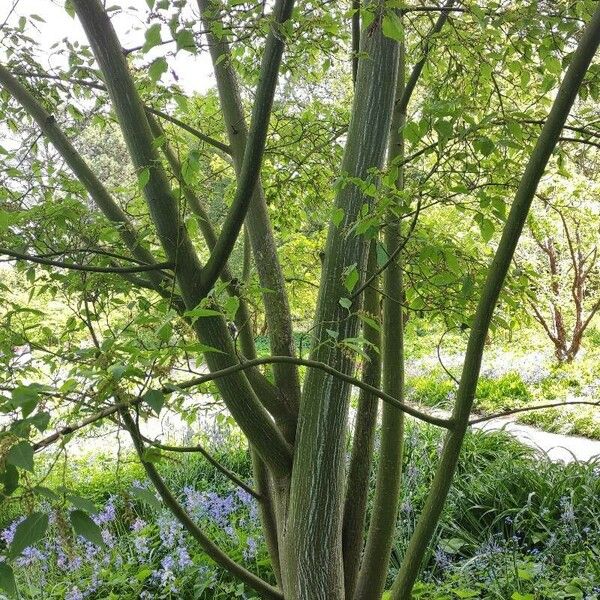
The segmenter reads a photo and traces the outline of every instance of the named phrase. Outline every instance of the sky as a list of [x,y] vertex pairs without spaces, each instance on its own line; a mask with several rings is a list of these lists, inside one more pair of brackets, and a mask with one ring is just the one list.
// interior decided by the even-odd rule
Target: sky
[[[9,25],[16,26],[22,16],[29,17],[33,12],[43,18],[45,22],[28,20],[26,32],[32,37],[40,42],[41,48],[47,56],[46,62],[48,69],[64,66],[66,57],[57,54],[51,47],[54,43],[60,42],[65,38],[72,42],[88,43],[83,30],[78,20],[70,17],[64,8],[64,0],[0,0],[0,25],[8,18]],[[186,93],[203,92],[214,86],[214,78],[208,53],[204,52],[199,55],[194,55],[186,51],[180,51],[174,58],[169,57],[169,67],[175,71],[179,77],[178,83]],[[145,0],[110,0],[106,5],[119,5],[125,9],[120,13],[113,13],[112,22],[124,48],[138,46],[144,43],[144,34],[147,27],[145,20],[149,9]],[[164,52],[159,46],[151,50],[144,58],[145,63]],[[171,73],[163,75],[165,84],[172,81]],[[163,39],[169,39],[168,27],[163,27]]]

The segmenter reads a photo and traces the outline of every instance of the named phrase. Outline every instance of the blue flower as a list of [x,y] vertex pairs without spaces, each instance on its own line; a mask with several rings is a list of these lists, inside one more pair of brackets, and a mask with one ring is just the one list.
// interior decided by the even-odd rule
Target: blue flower
[[257,553],[257,541],[252,537],[247,538],[247,545],[243,552],[244,560],[249,561],[255,558]]

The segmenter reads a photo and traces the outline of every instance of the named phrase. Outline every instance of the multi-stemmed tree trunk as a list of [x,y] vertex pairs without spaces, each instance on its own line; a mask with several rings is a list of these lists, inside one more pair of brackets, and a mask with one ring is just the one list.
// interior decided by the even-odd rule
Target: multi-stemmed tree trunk
[[[266,290],[263,300],[273,356],[256,360],[249,322],[242,320],[241,354],[237,351],[224,318],[213,314],[191,322],[199,341],[218,350],[204,356],[210,373],[197,382],[214,379],[225,404],[247,438],[253,454],[255,484],[276,585],[268,583],[235,562],[217,547],[189,516],[160,476],[160,469],[145,455],[146,443],[130,411],[141,401],[116,386],[114,405],[106,407],[98,418],[117,416],[131,435],[149,477],[164,502],[211,558],[265,598],[296,600],[343,600],[379,598],[384,590],[401,491],[402,432],[404,412],[448,429],[433,484],[390,594],[393,600],[408,600],[446,499],[467,427],[489,325],[534,194],[600,40],[600,8],[596,9],[569,66],[519,186],[474,316],[455,407],[450,420],[423,415],[403,402],[402,245],[401,219],[391,206],[380,239],[389,259],[378,268],[376,254],[379,232],[358,236],[352,228],[372,199],[356,181],[370,178],[388,163],[398,168],[396,187],[403,189],[403,130],[408,104],[431,47],[425,42],[421,58],[405,80],[404,49],[398,35],[385,35],[391,21],[395,33],[402,14],[382,0],[372,0],[365,6],[373,17],[361,30],[354,97],[335,208],[340,218],[330,223],[315,318],[310,359],[297,359],[293,344],[290,311],[260,179],[260,169],[284,43],[294,43],[285,26],[294,13],[292,0],[276,0],[249,128],[246,124],[226,37],[208,37],[238,187],[220,233],[214,230],[195,190],[187,186],[184,196],[202,223],[210,258],[202,265],[183,221],[159,149],[160,128],[145,110],[116,35],[100,0],[71,0],[90,43],[133,164],[143,183],[144,197],[167,263],[159,263],[139,239],[133,225],[36,98],[4,67],[0,67],[0,84],[21,104],[60,153],[100,209],[117,228],[126,248],[148,269],[140,284],[160,295],[175,293],[173,303],[184,319],[206,299],[218,278],[224,279],[231,294],[241,293],[226,265],[245,222],[261,284]],[[383,400],[380,457],[372,516],[366,525],[365,511],[379,399]],[[381,355],[368,351],[360,380],[354,378],[356,358],[342,342],[358,337],[362,314],[370,315],[363,328],[366,341],[381,348]],[[347,422],[352,384],[361,389],[350,467],[346,476]],[[220,7],[209,0],[197,0],[207,31],[218,21]],[[161,148],[172,175],[181,180],[181,167],[164,140]],[[454,2],[449,1],[431,32],[439,33]],[[380,313],[379,283],[383,285],[381,338],[373,323]],[[273,364],[273,384],[257,367]],[[298,364],[309,368],[301,386]]]

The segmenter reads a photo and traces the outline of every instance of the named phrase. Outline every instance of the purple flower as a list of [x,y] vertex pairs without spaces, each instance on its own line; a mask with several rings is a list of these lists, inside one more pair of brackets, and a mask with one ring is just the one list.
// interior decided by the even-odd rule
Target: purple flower
[[94,522],[98,525],[102,525],[113,521],[116,517],[116,509],[114,503],[114,498],[115,497],[111,496],[108,501],[103,510],[92,517]]
[[178,542],[181,535],[182,526],[179,522],[170,516],[164,514],[159,517],[157,522],[160,533],[160,537],[164,546],[167,548],[174,548]]
[[85,596],[84,595],[75,585],[70,591],[69,590],[65,596],[65,600],[83,600]]
[[8,546],[12,543],[17,528],[20,523],[25,520],[25,516],[21,516],[14,521],[4,530],[0,533],[0,537]]
[[247,547],[244,549],[243,554],[245,561],[249,561],[255,558],[257,553],[257,541],[252,537],[247,538]]
[[114,537],[110,531],[106,529],[102,529],[101,531],[101,535],[104,542],[108,548],[113,548],[115,544],[115,542]]
[[20,567],[25,567],[30,566],[38,562],[42,562],[42,567],[47,569],[47,563],[45,562],[47,557],[43,552],[38,549],[34,547],[26,547],[22,552],[21,556],[15,561],[15,564]]
[[135,550],[139,557],[144,557],[148,554],[149,550],[148,543],[148,539],[143,536],[135,536],[133,542]]
[[131,526],[131,530],[135,532],[139,532],[140,531],[147,525],[145,521],[144,520],[140,518],[136,518],[136,519]]
[[434,560],[436,565],[439,569],[444,570],[451,566],[452,562],[450,557],[445,551],[438,547],[434,553]]
[[180,546],[177,551],[177,566],[181,571],[187,567],[192,565],[193,563],[185,546]]
[[241,488],[239,488],[236,492],[238,498],[240,502],[244,505],[251,505],[253,502],[253,498],[251,494],[245,490]]

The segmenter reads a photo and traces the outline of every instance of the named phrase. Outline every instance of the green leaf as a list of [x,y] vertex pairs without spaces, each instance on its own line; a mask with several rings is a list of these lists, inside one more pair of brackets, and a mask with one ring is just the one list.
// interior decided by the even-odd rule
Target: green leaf
[[65,3],[64,8],[67,13],[71,18],[75,18],[75,11],[74,6],[72,0],[66,0]]
[[332,222],[337,228],[341,223],[344,217],[345,213],[344,209],[340,207],[338,207],[332,211],[331,218]]
[[155,2],[155,0],[146,0],[147,5],[150,10],[153,10]]
[[355,264],[349,266],[346,270],[345,278],[344,280],[344,284],[347,290],[351,293],[354,288],[359,280],[359,275]]
[[9,556],[14,557],[19,556],[24,549],[35,544],[45,535],[48,525],[48,515],[44,513],[34,512],[17,526],[14,537],[9,550]]
[[176,42],[177,50],[184,50],[195,53],[196,49],[196,43],[192,32],[187,29],[183,29],[176,34]]
[[339,299],[339,304],[344,308],[349,310],[350,309],[352,305],[352,301],[348,298],[344,297]]
[[439,119],[434,125],[435,130],[439,133],[440,138],[447,139],[451,138],[453,133],[453,126],[451,122]]
[[149,50],[162,42],[161,35],[161,28],[160,24],[155,23],[146,31],[145,36],[145,41],[144,45],[142,49],[143,52],[148,52]]
[[483,156],[487,156],[493,152],[495,145],[491,139],[487,137],[482,137],[475,141],[474,145],[477,151],[481,153]]
[[50,414],[47,412],[38,412],[38,413],[26,420],[40,431],[38,432],[43,433],[47,429],[50,419]]
[[4,487],[4,494],[10,495],[17,489],[19,480],[19,474],[18,470],[15,466],[10,464],[6,464],[2,473],[0,473],[0,483],[2,483]]
[[161,502],[157,499],[155,495],[151,490],[138,487],[133,487],[131,491],[132,495],[141,501],[147,504],[156,510],[160,510],[162,506]]
[[142,461],[152,463],[159,463],[162,459],[162,454],[159,448],[153,447],[147,447],[143,453],[142,457]]
[[18,386],[12,390],[11,395],[12,400],[11,403],[15,408],[20,407],[22,411],[23,417],[27,417],[35,408],[39,400],[39,387],[34,384],[27,386]]
[[422,133],[419,124],[413,121],[409,121],[405,126],[403,130],[404,138],[412,145],[414,145],[422,139]]
[[5,562],[0,562],[0,588],[4,590],[9,596],[17,596],[17,591],[16,584],[14,574],[12,568]]
[[520,592],[516,591],[511,595],[511,600],[535,600],[535,596],[532,594],[526,593],[528,594],[521,594]]
[[150,172],[148,167],[145,167],[139,171],[137,177],[138,182],[138,186],[142,191],[149,181],[150,177]]
[[122,378],[126,372],[128,368],[126,365],[120,364],[114,364],[109,367],[108,370],[113,379],[118,380]]
[[159,57],[152,62],[150,66],[148,72],[150,77],[154,82],[158,81],[163,74],[168,70],[168,65],[166,59],[163,57]]
[[75,533],[85,538],[89,541],[98,546],[104,546],[105,544],[101,534],[101,528],[89,517],[87,513],[78,509],[77,510],[71,511],[69,517]]
[[442,539],[439,544],[441,549],[445,552],[449,554],[455,554],[467,543],[463,539],[459,538],[452,538],[448,539]]
[[382,31],[385,36],[394,40],[400,42],[404,39],[404,31],[401,19],[400,19],[399,15],[394,12],[387,12],[383,19]]
[[25,441],[21,441],[12,446],[6,456],[7,463],[26,470],[33,472],[34,461],[33,460],[34,453],[33,448],[29,442]]
[[544,66],[545,70],[555,75],[560,75],[562,71],[562,66],[561,61],[557,58],[553,56],[548,56],[544,61]]
[[229,296],[223,305],[226,314],[228,319],[232,321],[234,320],[236,315],[239,308],[240,301],[237,296]]
[[72,505],[76,508],[89,514],[93,514],[97,512],[97,508],[95,504],[90,500],[74,494],[70,494],[66,497]]
[[160,390],[149,390],[144,394],[143,399],[154,411],[158,416],[164,405],[165,399],[163,392]]
[[491,220],[483,218],[480,223],[480,230],[483,240],[486,242],[490,241],[494,234],[495,228],[494,224]]
[[156,332],[157,335],[160,341],[164,342],[168,342],[171,338],[173,331],[173,327],[170,322],[166,322],[161,325]]

